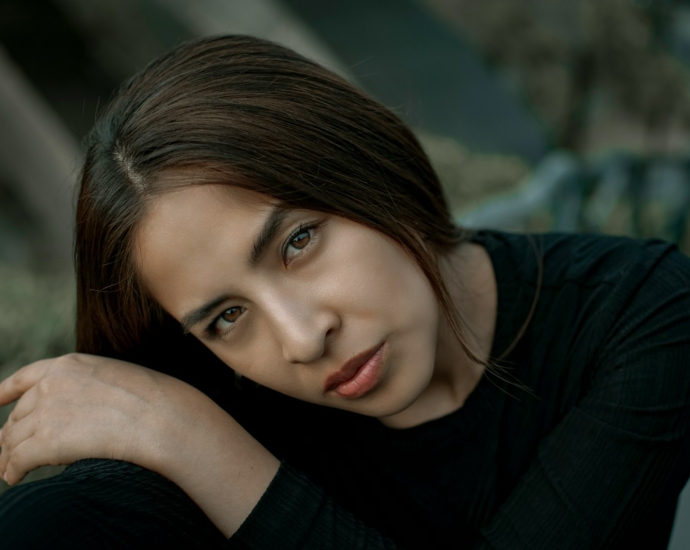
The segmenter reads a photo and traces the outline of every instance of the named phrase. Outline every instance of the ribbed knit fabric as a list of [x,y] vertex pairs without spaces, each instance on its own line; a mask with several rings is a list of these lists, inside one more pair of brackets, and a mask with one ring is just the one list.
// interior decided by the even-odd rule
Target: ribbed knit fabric
[[226,546],[227,542],[222,534],[180,488],[157,474],[126,462],[88,459],[73,464],[64,473],[49,479],[20,486],[9,490],[0,500],[0,548],[24,550],[66,549],[177,548],[217,548]]
[[[498,358],[510,345],[528,315],[537,288],[538,268],[533,242],[542,253],[544,269],[539,299],[527,331],[502,362],[502,373],[487,373],[459,411],[406,430],[388,429],[375,419],[298,402],[260,388],[244,390],[237,419],[283,462],[277,475],[239,531],[227,542],[180,489],[160,476],[127,463],[91,460],[78,462],[56,478],[11,489],[0,500],[0,543],[3,548],[182,547],[269,549],[350,549],[419,548],[530,549],[665,548],[668,543],[678,495],[690,475],[690,260],[668,242],[607,236],[551,233],[531,236],[484,230],[473,236],[490,254],[498,284],[498,317],[491,355]],[[530,388],[528,392],[505,380],[518,381]]]

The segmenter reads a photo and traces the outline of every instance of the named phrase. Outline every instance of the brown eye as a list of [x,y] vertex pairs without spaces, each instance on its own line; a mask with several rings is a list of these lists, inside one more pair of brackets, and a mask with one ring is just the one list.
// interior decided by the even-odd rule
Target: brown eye
[[295,257],[300,255],[302,251],[309,248],[319,223],[311,223],[306,225],[301,226],[293,232],[291,236],[286,241],[283,251],[284,258],[287,264]]
[[309,243],[310,235],[308,231],[302,231],[292,240],[290,244],[296,248],[300,250],[305,247]]
[[239,316],[239,313],[241,313],[241,308],[237,307],[234,307],[227,310],[221,314],[220,318],[224,321],[232,323],[236,321]]
[[231,328],[238,319],[242,313],[244,308],[240,307],[232,307],[223,312],[216,320],[214,323],[215,331],[218,332],[223,332],[223,331]]

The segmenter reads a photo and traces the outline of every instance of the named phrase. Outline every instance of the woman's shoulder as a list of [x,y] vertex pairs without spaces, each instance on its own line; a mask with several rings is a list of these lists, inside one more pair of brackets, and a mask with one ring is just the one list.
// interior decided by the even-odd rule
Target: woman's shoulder
[[567,282],[580,283],[584,285],[594,285],[599,283],[618,284],[627,276],[633,279],[637,276],[641,279],[656,268],[657,263],[664,261],[687,281],[690,274],[690,259],[679,251],[676,244],[656,238],[639,239],[634,237],[591,233],[569,233],[559,232],[537,233],[520,233],[489,229],[480,229],[473,234],[472,240],[484,246],[492,256],[492,260],[504,269],[510,269],[526,282],[537,282],[540,262],[543,268],[542,285],[557,285]]
[[[528,329],[506,359],[521,382],[533,390],[538,399],[511,400],[507,413],[518,424],[514,429],[534,429],[534,437],[543,437],[575,409],[587,406],[588,413],[611,425],[645,437],[678,438],[690,432],[690,417],[685,416],[690,397],[690,258],[679,251],[677,245],[658,239],[640,239],[603,235],[552,233],[528,236],[503,232],[493,232],[485,237],[496,260],[505,268],[514,266],[516,274],[498,272],[496,276],[510,282],[499,288],[500,327],[508,343],[527,316],[538,286],[538,297]],[[543,283],[538,285],[538,269],[529,238],[542,245]]]
[[637,239],[619,236],[573,233],[522,234],[484,229],[476,241],[486,247],[492,257],[499,288],[499,310],[498,329],[500,348],[507,347],[533,308],[529,325],[519,344],[507,359],[523,365],[524,382],[530,385],[546,384],[561,387],[564,383],[579,394],[595,377],[621,364],[622,357],[642,344],[664,348],[675,338],[690,337],[690,259],[679,251],[677,245],[658,239]]

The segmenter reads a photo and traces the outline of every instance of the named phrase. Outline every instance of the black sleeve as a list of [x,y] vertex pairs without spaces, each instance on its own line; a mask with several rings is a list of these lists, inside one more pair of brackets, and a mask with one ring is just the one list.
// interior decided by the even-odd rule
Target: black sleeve
[[484,538],[478,549],[590,549],[627,547],[666,548],[678,496],[690,475],[690,259],[674,251],[664,259],[641,286],[607,334],[595,367],[597,373],[584,397],[539,445],[536,458],[516,488],[482,532]]
[[392,550],[399,547],[375,529],[366,525],[336,503],[316,484],[283,461],[279,471],[257,505],[234,536],[230,538],[231,548],[258,550],[262,549],[309,550]]

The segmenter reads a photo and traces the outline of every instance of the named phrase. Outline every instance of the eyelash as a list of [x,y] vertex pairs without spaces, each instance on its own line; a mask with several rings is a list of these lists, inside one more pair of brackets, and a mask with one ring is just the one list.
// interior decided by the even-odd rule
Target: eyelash
[[[315,230],[306,246],[302,249],[286,263],[286,265],[299,256],[311,246],[313,238],[317,230],[322,224],[322,222],[312,222],[302,224],[290,234],[281,248],[281,253],[284,260],[287,249],[293,241],[301,234],[310,230]],[[206,336],[211,339],[224,336],[233,329],[235,321],[232,326],[225,330],[222,335],[217,328],[217,323],[225,312],[238,307],[237,305],[224,310],[210,322],[208,326],[203,331]]]

